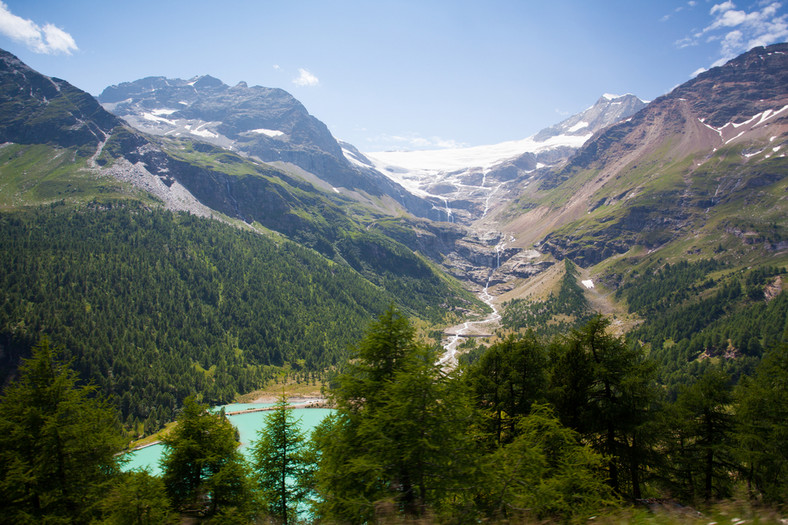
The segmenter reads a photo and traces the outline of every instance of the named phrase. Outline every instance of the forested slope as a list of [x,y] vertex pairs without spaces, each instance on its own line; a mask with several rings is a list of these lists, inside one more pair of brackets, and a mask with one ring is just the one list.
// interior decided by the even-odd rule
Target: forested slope
[[238,393],[259,387],[275,373],[273,367],[288,366],[304,375],[315,374],[342,361],[349,346],[359,338],[366,323],[392,302],[415,312],[453,299],[449,287],[435,275],[420,287],[391,273],[381,275],[378,287],[345,264],[331,262],[315,252],[285,240],[278,240],[211,220],[146,208],[133,203],[108,203],[76,210],[61,206],[0,214],[0,335],[3,347],[3,377],[12,372],[20,356],[41,336],[47,334],[55,344],[63,344],[82,377],[96,382],[105,392],[116,395],[127,423],[146,422],[149,429],[171,419],[174,411],[188,394],[199,392],[208,403],[225,403]]

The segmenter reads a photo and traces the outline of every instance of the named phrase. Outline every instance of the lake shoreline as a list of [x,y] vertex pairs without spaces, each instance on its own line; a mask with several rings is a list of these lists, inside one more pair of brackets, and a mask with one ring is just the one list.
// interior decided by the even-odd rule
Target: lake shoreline
[[[328,408],[328,403],[326,398],[322,396],[311,396],[298,395],[286,397],[289,405],[309,405],[302,408]],[[261,395],[250,402],[250,404],[273,404],[279,401],[281,396],[265,395]]]
[[[287,399],[288,405],[288,409],[332,408],[324,397],[294,397]],[[268,406],[254,407],[249,407],[245,409],[234,411],[227,411],[225,415],[231,416],[249,413],[275,410],[276,406],[270,406],[271,404],[276,403],[278,399],[265,396],[260,398],[249,404],[264,404]]]

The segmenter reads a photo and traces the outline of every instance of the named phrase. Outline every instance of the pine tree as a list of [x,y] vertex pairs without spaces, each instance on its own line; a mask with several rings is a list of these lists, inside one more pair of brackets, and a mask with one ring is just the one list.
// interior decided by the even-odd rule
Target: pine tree
[[18,380],[9,386],[0,402],[0,499],[4,504],[3,518],[12,523],[85,523],[98,513],[98,503],[119,471],[119,457],[115,455],[123,448],[123,437],[115,410],[103,399],[96,397],[94,385],[79,386],[75,371],[58,359],[59,350],[51,348],[47,339],[43,339],[33,349],[32,357],[22,363]]
[[147,471],[131,471],[119,476],[113,488],[102,501],[103,515],[102,525],[162,525],[178,523],[180,517],[172,510],[163,482],[160,477],[150,475]]
[[735,434],[737,456],[742,465],[743,476],[752,492],[758,491],[766,501],[773,503],[783,503],[788,501],[788,344],[783,344],[769,352],[759,366],[754,376],[742,382],[735,392],[737,403]]
[[644,359],[642,352],[637,348],[627,346],[623,340],[608,333],[609,320],[597,315],[580,329],[572,332],[563,345],[554,348],[552,361],[551,396],[563,423],[576,430],[591,442],[596,451],[608,457],[608,477],[610,485],[618,495],[627,495],[636,499],[641,497],[641,481],[642,463],[647,454],[643,427],[650,419],[650,408],[657,395],[654,385],[654,364]]
[[553,518],[568,522],[578,517],[586,518],[606,506],[615,504],[617,500],[601,474],[606,459],[581,442],[579,434],[561,424],[547,404],[533,404],[532,413],[518,421],[518,435],[511,443],[501,447],[488,457],[486,467],[487,475],[488,503],[492,515],[502,518],[524,518],[528,521]]
[[467,430],[471,424],[470,402],[463,386],[456,378],[445,374],[437,363],[435,351],[415,342],[413,327],[399,312],[391,308],[372,324],[365,338],[359,343],[346,371],[337,378],[333,398],[337,406],[336,413],[317,429],[313,437],[319,452],[319,468],[316,474],[316,488],[321,499],[317,509],[320,517],[329,520],[353,523],[367,522],[382,514],[422,515],[428,510],[439,512],[460,512],[468,497],[467,487],[474,472],[474,462]]
[[309,463],[305,454],[306,440],[304,433],[300,429],[300,420],[295,418],[284,394],[278,400],[272,412],[265,417],[265,425],[258,433],[258,440],[252,446],[253,468],[259,489],[269,514],[284,525],[296,521],[298,507],[309,491],[307,484]]
[[731,446],[732,442],[733,419],[730,410],[732,399],[729,377],[719,369],[709,367],[702,376],[690,386],[682,390],[675,403],[666,408],[663,422],[665,439],[661,448],[665,457],[666,467],[663,477],[668,480],[674,493],[688,501],[702,499],[706,501],[729,495],[731,486],[730,473],[734,468]]
[[515,424],[518,419],[528,414],[534,401],[543,399],[546,382],[547,354],[545,348],[539,342],[533,332],[529,332],[525,335],[518,337],[510,336],[504,340],[489,347],[477,362],[470,367],[466,375],[479,407],[485,413],[487,422],[486,431],[494,435],[496,446],[511,441],[516,434]]
[[206,405],[199,403],[192,397],[187,397],[182,412],[173,431],[162,439],[165,449],[161,462],[163,478],[167,491],[176,507],[186,510],[196,510],[215,515],[218,511],[246,514],[252,502],[252,492],[247,465],[238,449],[239,445],[237,431],[225,416],[223,410],[217,414],[211,413]]

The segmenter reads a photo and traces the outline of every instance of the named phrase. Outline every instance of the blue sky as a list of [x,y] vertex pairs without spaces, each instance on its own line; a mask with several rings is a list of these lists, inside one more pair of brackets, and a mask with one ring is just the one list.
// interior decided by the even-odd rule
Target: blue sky
[[669,91],[703,68],[708,68],[757,45],[788,41],[788,10],[779,1],[633,0],[468,1],[458,0],[371,1],[283,0],[180,1],[0,0],[0,47],[13,53],[38,72],[64,79],[96,96],[106,86],[149,76],[189,78],[207,73],[232,86],[238,82],[287,89],[338,138],[352,143],[364,151],[482,145],[523,138],[593,104],[602,93],[633,93],[647,101]]

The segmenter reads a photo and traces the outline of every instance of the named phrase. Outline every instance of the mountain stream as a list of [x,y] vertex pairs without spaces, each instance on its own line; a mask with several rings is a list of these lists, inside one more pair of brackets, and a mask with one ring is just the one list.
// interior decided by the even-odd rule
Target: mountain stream
[[[505,246],[506,242],[501,242],[495,246],[496,254],[496,258],[495,267],[491,269],[484,287],[478,296],[481,300],[491,308],[492,312],[480,320],[474,321],[466,321],[458,327],[451,327],[455,328],[454,333],[450,335],[447,342],[444,346],[445,353],[439,358],[438,363],[442,366],[449,369],[454,368],[457,364],[458,347],[463,338],[470,336],[472,329],[490,324],[494,329],[501,318],[497,305],[494,302],[494,297],[488,292],[493,275],[500,265],[500,254]],[[486,334],[476,335],[482,337],[492,333],[492,330],[488,330]]]

